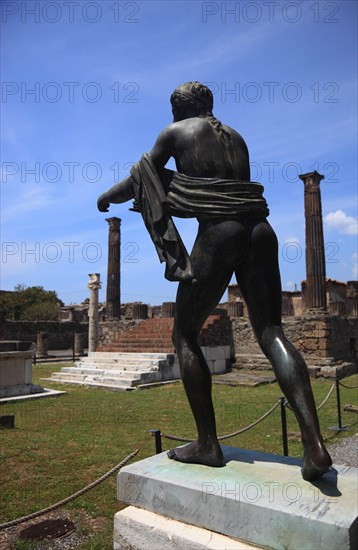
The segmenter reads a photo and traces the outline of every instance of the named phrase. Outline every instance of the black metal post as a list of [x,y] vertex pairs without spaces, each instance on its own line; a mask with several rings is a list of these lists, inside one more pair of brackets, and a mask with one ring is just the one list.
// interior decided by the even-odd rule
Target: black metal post
[[335,431],[344,431],[348,430],[349,426],[343,426],[342,423],[341,410],[340,391],[339,386],[340,384],[339,379],[335,379],[336,391],[336,396],[337,408],[338,422],[338,426],[329,426],[328,429]]
[[161,432],[159,429],[153,429],[148,431],[155,437],[155,444],[156,454],[158,454],[162,453],[162,449]]
[[75,342],[73,339],[72,354],[73,364],[75,361]]
[[286,413],[285,402],[285,397],[280,396],[282,397],[279,397],[280,401],[281,416],[282,434],[283,452],[284,456],[289,456],[288,449],[287,425]]
[[335,380],[336,386],[336,396],[337,404],[338,422],[338,427],[340,431],[342,428],[341,409],[340,397],[339,380],[337,379]]

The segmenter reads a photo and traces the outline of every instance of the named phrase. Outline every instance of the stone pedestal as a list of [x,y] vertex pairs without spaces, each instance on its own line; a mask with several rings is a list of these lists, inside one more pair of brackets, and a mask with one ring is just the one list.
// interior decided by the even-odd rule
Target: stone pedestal
[[[355,548],[357,543],[357,504],[358,472],[356,468],[337,466],[314,483],[305,482],[301,476],[302,460],[230,447],[222,447],[226,464],[224,468],[212,468],[200,465],[180,463],[169,459],[164,452],[125,467],[119,472],[117,485],[118,500],[161,516],[169,518],[229,537],[277,550],[320,550],[333,549],[346,550]],[[162,545],[143,546],[132,544],[130,548],[137,550],[144,548],[158,548]],[[236,548],[229,545],[221,548]],[[120,542],[115,540],[117,549]],[[136,532],[132,532],[134,542]]]
[[82,356],[84,352],[83,339],[83,334],[81,333],[75,333],[74,336],[74,350],[75,356]]
[[42,331],[37,333],[37,337],[36,356],[38,358],[44,358],[48,356],[48,333],[44,331]]
[[246,543],[217,533],[168,518],[162,515],[131,506],[115,514],[114,527],[114,550],[187,550],[257,550],[257,546],[253,546]]
[[0,398],[29,395],[45,391],[42,386],[32,384],[32,364],[34,351],[32,342],[10,341],[0,342]]

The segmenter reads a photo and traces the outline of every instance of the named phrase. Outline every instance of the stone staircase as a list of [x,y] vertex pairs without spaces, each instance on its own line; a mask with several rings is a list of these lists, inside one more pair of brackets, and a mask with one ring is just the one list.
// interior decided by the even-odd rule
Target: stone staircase
[[154,318],[141,321],[139,324],[125,332],[117,335],[116,338],[107,344],[101,345],[97,348],[97,351],[116,352],[156,353],[173,353],[175,352],[171,337],[173,328],[174,318]]
[[[123,333],[117,335],[116,339],[107,344],[102,345],[97,348],[97,351],[115,352],[168,353],[176,353],[172,341],[172,334],[174,322],[174,318],[153,318],[144,320],[134,327]],[[224,318],[218,314],[209,316],[203,327],[200,337],[204,341],[208,332]]]
[[[154,318],[144,320],[124,333],[118,334],[116,339],[106,345],[99,346],[96,352],[90,353],[88,357],[83,357],[75,363],[75,367],[63,367],[60,372],[53,373],[51,378],[43,380],[54,382],[67,383],[109,388],[114,390],[125,391],[149,384],[161,383],[180,378],[180,371],[171,336],[174,322],[174,318]],[[214,373],[225,372],[227,361],[230,357],[230,346],[213,346],[202,348],[210,369]],[[204,345],[214,327],[224,318],[220,314],[210,316],[204,325],[201,334],[201,339]]]
[[179,368],[174,355],[169,353],[139,353],[117,352],[95,352],[75,363],[76,367],[63,367],[60,372],[53,373],[51,378],[45,380],[51,381],[100,387],[104,387],[120,391],[126,391],[134,389],[139,385],[160,382],[177,379],[180,377]]

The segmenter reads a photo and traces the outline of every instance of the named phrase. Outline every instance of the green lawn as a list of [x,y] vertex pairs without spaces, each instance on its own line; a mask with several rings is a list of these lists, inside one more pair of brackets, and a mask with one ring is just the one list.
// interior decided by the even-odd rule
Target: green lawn
[[[147,430],[158,428],[163,432],[185,437],[195,437],[194,424],[181,382],[136,392],[113,392],[100,389],[46,382],[44,386],[64,390],[68,393],[58,397],[17,402],[1,406],[1,414],[15,414],[15,430],[1,430],[1,485],[0,521],[5,522],[41,509],[55,503],[92,482],[137,448],[141,449],[135,460],[139,460],[154,454],[154,439]],[[274,404],[281,393],[276,383],[253,388],[213,385],[213,393],[219,435],[230,433],[254,421]],[[116,475],[65,507],[69,510],[83,510],[95,518],[103,518],[102,529],[81,546],[82,550],[111,548],[113,515],[123,507],[116,499]],[[264,422],[240,436],[223,442],[228,445],[282,454],[280,411],[278,407]],[[323,435],[329,444],[356,433],[357,422],[355,413],[343,412],[343,408],[347,403],[357,405],[357,391],[341,388],[341,398],[343,423],[352,426],[348,432],[339,433],[330,431],[326,427],[337,424],[335,391],[319,413]],[[291,434],[289,444],[290,456],[302,456],[302,448],[297,434],[298,428],[292,414],[288,411],[288,429]],[[332,384],[332,380],[312,380],[317,406],[321,403]],[[33,382],[40,383],[40,377],[48,377],[53,372],[61,369],[60,365],[38,365],[33,368]],[[350,386],[357,385],[358,375],[344,380]],[[172,446],[170,441],[163,439],[163,448],[168,449]]]

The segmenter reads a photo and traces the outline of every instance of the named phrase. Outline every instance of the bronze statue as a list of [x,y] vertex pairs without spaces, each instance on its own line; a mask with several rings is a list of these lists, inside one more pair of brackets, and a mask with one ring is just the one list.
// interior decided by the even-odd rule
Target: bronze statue
[[[110,203],[121,203],[135,197],[146,226],[156,247],[160,260],[166,262],[166,278],[179,281],[177,293],[173,340],[178,356],[183,383],[195,420],[198,432],[197,441],[169,451],[167,456],[181,462],[198,463],[218,467],[224,465],[223,456],[217,437],[215,418],[211,393],[211,374],[197,341],[204,322],[219,302],[234,273],[249,310],[252,325],[262,351],[271,362],[279,384],[295,414],[300,427],[304,449],[304,463],[301,474],[305,480],[314,480],[329,470],[332,462],[323,442],[307,367],[301,355],[285,337],[281,322],[281,286],[278,262],[278,245],[276,235],[266,219],[269,213],[266,202],[262,195],[263,188],[259,183],[251,182],[248,149],[241,135],[212,116],[213,98],[211,91],[200,82],[188,82],[176,88],[171,97],[174,122],[161,132],[152,150],[135,165],[130,176],[101,195],[98,200],[99,211],[106,212]],[[189,256],[173,223],[171,216],[196,217],[199,223],[197,238]],[[170,157],[174,157],[178,173],[164,168]]]

